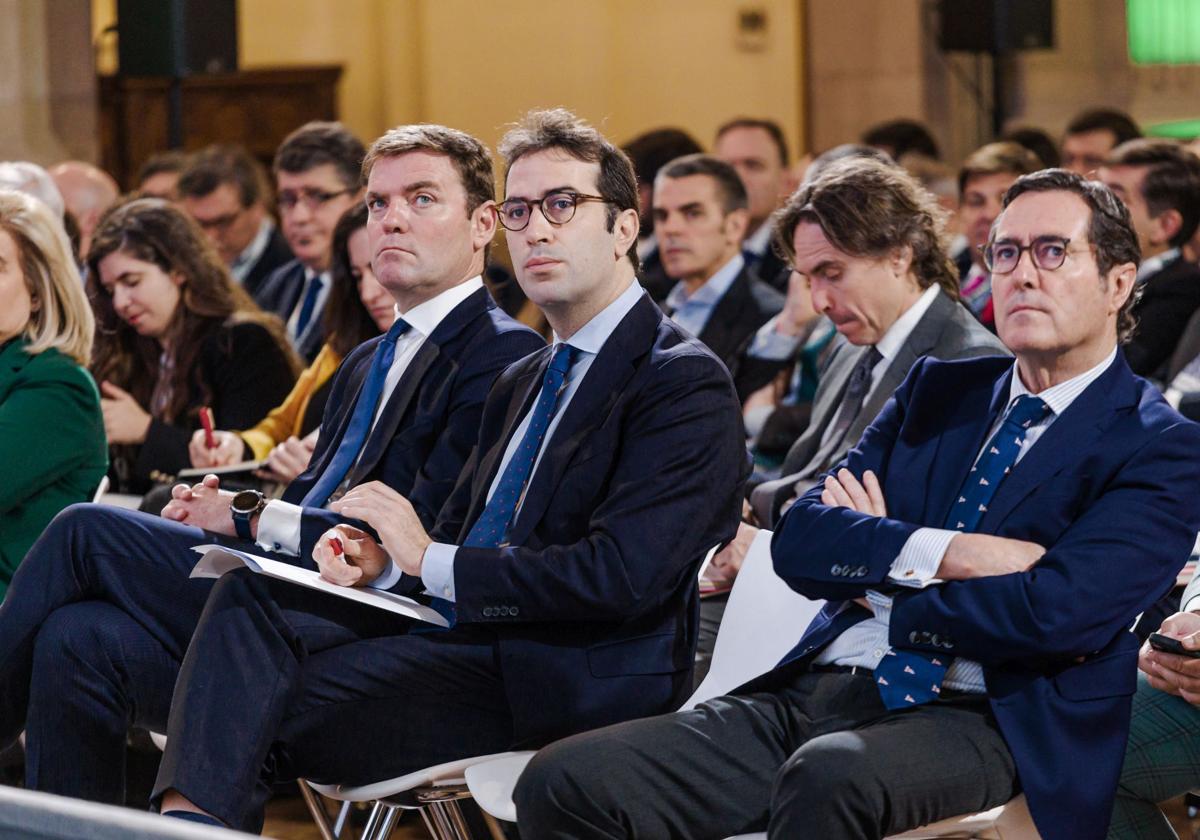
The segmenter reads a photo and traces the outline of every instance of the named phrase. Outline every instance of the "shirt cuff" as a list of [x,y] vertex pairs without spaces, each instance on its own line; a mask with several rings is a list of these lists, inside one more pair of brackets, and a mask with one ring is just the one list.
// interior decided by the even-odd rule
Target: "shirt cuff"
[[774,330],[780,316],[777,315],[765,323],[757,332],[748,350],[748,355],[755,358],[773,361],[789,361],[799,349],[801,342],[799,337],[782,335]]
[[278,500],[271,500],[261,512],[258,523],[257,545],[264,550],[291,555],[298,555],[300,548],[303,507]]
[[939,582],[935,577],[951,540],[962,532],[926,527],[919,529],[910,535],[891,567],[888,577],[893,583],[914,588],[921,588]]
[[873,590],[868,590],[866,594],[867,601],[871,606],[875,619],[882,622],[886,625],[890,624],[890,616],[893,600],[891,597]]
[[427,547],[423,557],[421,578],[427,593],[453,603],[456,599],[454,580],[454,564],[457,546],[433,542]]
[[400,581],[403,572],[393,559],[389,564],[388,569],[373,581],[366,586],[369,588],[384,590],[390,589]]

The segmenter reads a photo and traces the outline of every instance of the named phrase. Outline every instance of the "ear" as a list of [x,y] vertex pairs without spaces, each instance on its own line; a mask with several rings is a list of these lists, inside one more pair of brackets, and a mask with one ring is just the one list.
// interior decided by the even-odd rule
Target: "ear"
[[627,209],[619,212],[615,222],[613,231],[615,236],[614,247],[614,257],[618,260],[625,256],[636,241],[638,236],[640,225],[638,211],[631,209]]
[[1136,265],[1130,262],[1115,266],[1110,269],[1107,276],[1107,292],[1110,313],[1116,314],[1126,302],[1136,286],[1137,269]]
[[1171,208],[1162,212],[1152,220],[1153,228],[1152,241],[1156,244],[1168,244],[1178,233],[1183,225],[1182,217],[1178,210]]
[[909,275],[913,261],[913,248],[907,244],[896,248],[891,252],[888,258],[889,264],[894,274],[898,277],[904,277]]
[[41,308],[41,304],[40,297],[36,294],[30,294],[30,310],[34,313],[39,312]]
[[739,243],[745,238],[749,223],[749,211],[743,207],[730,212],[726,215],[723,223],[726,234],[734,241]]
[[484,202],[474,210],[471,217],[472,239],[472,244],[475,250],[482,250],[494,238],[498,224],[497,205],[495,201],[489,200]]
[[173,271],[168,275],[171,282],[175,284],[177,287],[182,288],[186,285],[186,280],[182,273],[177,271]]

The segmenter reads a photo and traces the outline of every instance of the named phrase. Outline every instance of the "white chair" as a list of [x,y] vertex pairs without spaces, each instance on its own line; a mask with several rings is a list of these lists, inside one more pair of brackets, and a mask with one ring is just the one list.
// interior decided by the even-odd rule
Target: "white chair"
[[[465,771],[477,763],[523,757],[526,763],[533,752],[506,752],[468,758],[424,769],[401,777],[361,786],[326,785],[300,780],[301,791],[324,840],[334,840],[339,837],[345,818],[345,806],[337,822],[332,821],[316,793],[345,803],[377,800],[361,840],[384,840],[392,829],[401,809],[418,810],[435,840],[471,840],[470,832],[465,824],[458,801],[473,797],[466,784]],[[494,840],[505,840],[502,830],[485,808],[484,816]],[[707,553],[697,574],[702,575],[716,552],[715,545]]]
[[[774,572],[770,557],[771,532],[761,531],[751,546],[734,586],[719,630],[709,674],[683,708],[691,708],[707,699],[725,694],[776,665],[822,606],[793,592]],[[895,836],[889,840],[924,840],[928,838],[979,838],[983,840],[1040,840],[1022,794],[1005,805],[983,813],[952,818]],[[479,806],[487,813],[502,821],[518,821],[512,794],[519,776],[535,753],[525,752],[476,764],[465,770],[467,785]],[[765,840],[766,833],[740,835],[728,840]]]

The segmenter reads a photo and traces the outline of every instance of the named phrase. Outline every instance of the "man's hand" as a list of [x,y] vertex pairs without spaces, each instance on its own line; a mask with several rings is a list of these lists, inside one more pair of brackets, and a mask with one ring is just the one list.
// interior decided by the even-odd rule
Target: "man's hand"
[[943,580],[960,580],[1024,572],[1033,566],[1045,553],[1045,548],[1032,542],[975,533],[959,533],[952,538],[935,576]]
[[259,472],[263,476],[282,483],[291,482],[307,468],[316,444],[316,431],[301,439],[291,436],[273,448],[268,456],[266,468]]
[[715,583],[722,584],[730,584],[736,579],[750,546],[759,532],[758,528],[743,522],[739,526],[736,534],[733,540],[714,556],[705,574],[705,578]]
[[[1179,696],[1193,705],[1200,705],[1200,660],[1155,650],[1146,641],[1139,652],[1139,667],[1146,675],[1151,686],[1162,691]],[[1190,650],[1200,649],[1200,613],[1182,612],[1171,616],[1164,621],[1158,632],[1164,635],[1180,640],[1184,647]]]
[[144,442],[152,418],[150,414],[144,411],[131,394],[109,382],[104,381],[99,384],[102,395],[101,404],[104,425],[107,439],[110,444],[139,444]]
[[[172,490],[172,498],[160,513],[164,518],[198,527],[211,532],[228,536],[236,536],[230,508],[233,492],[219,490],[219,477],[211,474],[204,477],[201,483],[190,486],[182,483],[174,486]],[[257,517],[251,522],[252,532],[256,531]]]
[[372,481],[354,488],[328,508],[341,515],[361,520],[370,525],[379,535],[384,549],[404,572],[415,577],[420,577],[425,550],[432,542],[408,500],[387,485],[377,481]]
[[789,272],[788,285],[784,305],[776,322],[775,331],[781,335],[798,336],[806,329],[819,314],[813,306],[808,280],[796,271]]
[[192,466],[199,469],[217,467],[238,463],[243,459],[245,451],[244,440],[234,432],[217,430],[212,433],[217,445],[210,449],[206,444],[206,432],[201,429],[195,431],[189,443],[189,455]]
[[[366,586],[378,578],[391,565],[391,560],[380,545],[364,531],[345,524],[340,524],[326,532],[317,541],[312,555],[323,579],[338,586],[355,587]],[[340,544],[340,552],[334,548],[335,538]]]
[[831,507],[844,507],[869,515],[883,517],[887,515],[886,504],[880,484],[875,474],[869,470],[865,471],[861,483],[847,468],[842,468],[834,475],[827,476],[821,498],[822,504]]

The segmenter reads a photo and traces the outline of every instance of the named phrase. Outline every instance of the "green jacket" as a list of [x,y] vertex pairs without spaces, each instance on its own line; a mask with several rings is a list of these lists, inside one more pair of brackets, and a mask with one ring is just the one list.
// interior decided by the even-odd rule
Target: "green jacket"
[[88,371],[53,348],[36,355],[27,354],[25,338],[15,338],[0,346],[0,601],[19,563],[53,516],[72,503],[89,501],[107,468],[107,448],[98,391]]

